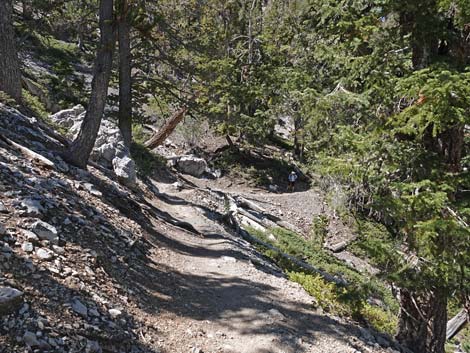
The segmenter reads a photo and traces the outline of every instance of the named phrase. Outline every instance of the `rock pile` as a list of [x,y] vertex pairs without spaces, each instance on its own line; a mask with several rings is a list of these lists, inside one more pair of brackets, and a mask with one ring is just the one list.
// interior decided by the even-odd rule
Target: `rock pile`
[[[149,351],[139,339],[139,333],[147,328],[134,319],[136,307],[129,298],[138,295],[140,290],[131,283],[127,272],[129,268],[140,265],[145,257],[145,249],[138,245],[143,233],[140,226],[112,206],[118,199],[120,206],[125,207],[132,194],[125,188],[92,168],[93,174],[67,165],[54,151],[59,149],[57,142],[37,126],[35,120],[25,117],[15,110],[0,105],[0,134],[49,160],[51,164],[42,164],[40,160],[30,158],[19,149],[0,138],[0,352],[123,352],[145,352]],[[73,119],[79,109],[75,110],[67,113]]]
[[[130,152],[125,146],[117,124],[113,121],[105,118],[102,121],[100,128],[91,157],[91,159],[109,169],[113,169],[115,173],[123,184],[131,187],[135,186],[136,180],[136,174],[135,163],[130,156]],[[78,105],[70,109],[60,111],[50,116],[51,121],[67,130],[68,134],[71,138],[75,138],[79,132],[81,124],[86,114],[84,106]]]

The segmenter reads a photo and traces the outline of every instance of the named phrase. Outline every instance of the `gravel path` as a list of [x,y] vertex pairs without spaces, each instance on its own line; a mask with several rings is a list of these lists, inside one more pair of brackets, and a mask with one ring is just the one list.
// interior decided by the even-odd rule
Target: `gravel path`
[[[155,290],[154,305],[161,309],[158,328],[162,335],[161,350],[169,352],[241,352],[247,353],[288,352],[348,353],[359,352],[387,352],[381,348],[368,345],[361,337],[358,328],[339,319],[332,318],[315,311],[312,305],[313,300],[298,284],[288,281],[282,273],[261,265],[265,260],[255,253],[247,243],[229,234],[219,225],[211,220],[203,209],[185,202],[184,198],[192,199],[194,191],[176,193],[162,183],[156,186],[171,197],[172,202],[155,199],[151,201],[155,207],[163,209],[175,218],[192,224],[202,235],[198,236],[187,232],[172,232],[169,236],[170,241],[156,249],[153,258],[157,267],[165,268],[167,275]],[[176,292],[162,296],[160,287],[176,288]],[[287,201],[287,196],[272,195],[273,203]]]

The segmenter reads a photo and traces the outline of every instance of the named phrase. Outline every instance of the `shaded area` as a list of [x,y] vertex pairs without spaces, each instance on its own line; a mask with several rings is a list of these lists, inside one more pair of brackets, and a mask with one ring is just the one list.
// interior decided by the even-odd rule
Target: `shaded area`
[[[214,320],[225,329],[241,336],[283,337],[284,343],[298,352],[309,351],[295,342],[296,337],[306,335],[312,342],[320,334],[329,336],[353,346],[354,342],[349,339],[357,329],[353,326],[341,324],[329,318],[315,314],[307,303],[287,299],[276,293],[275,287],[243,274],[230,274],[230,264],[219,271],[217,264],[225,258],[232,258],[238,262],[248,264],[252,259],[239,249],[239,243],[226,234],[209,229],[203,234],[193,233],[167,221],[168,217],[180,221],[170,213],[161,211],[140,192],[132,192],[119,186],[115,181],[97,172],[93,174],[73,168],[65,174],[32,165],[16,152],[8,151],[14,159],[0,154],[0,175],[4,200],[11,212],[4,219],[11,233],[15,234],[34,220],[29,216],[19,218],[19,211],[11,199],[38,195],[44,204],[52,205],[40,219],[57,226],[65,249],[65,255],[55,256],[62,264],[34,261],[35,267],[27,266],[31,261],[19,249],[14,239],[10,240],[14,255],[8,262],[10,267],[4,272],[7,282],[25,292],[25,300],[31,305],[30,320],[23,326],[9,329],[1,328],[2,346],[7,351],[21,346],[15,339],[22,336],[25,327],[35,333],[39,316],[48,316],[52,318],[43,330],[45,334],[54,333],[70,337],[70,352],[79,351],[87,341],[98,341],[105,352],[163,352],[158,341],[167,339],[154,323],[165,313],[184,319],[198,320]],[[44,151],[60,148],[53,141],[41,139],[31,133],[28,140],[17,141],[50,158],[55,156]],[[159,197],[159,203],[182,207],[198,207],[201,212],[201,222],[212,220],[215,216],[206,210],[176,197]],[[73,298],[79,298],[88,308],[98,309],[99,317],[80,318],[68,306]],[[182,259],[195,268],[190,271],[167,265],[159,256],[162,251]],[[118,319],[111,318],[107,310],[114,307],[122,308],[122,316]],[[93,195],[83,184],[91,183],[101,195]],[[271,319],[270,309],[280,313],[287,319]],[[74,268],[79,275],[65,275],[64,266]],[[210,272],[201,267],[202,262],[215,265]],[[9,318],[17,323],[21,315],[17,313]],[[258,266],[267,275],[272,272]],[[46,149],[35,143],[39,140]],[[58,182],[67,178],[67,183]]]
[[[260,150],[254,148],[250,149],[228,149],[213,157],[211,162],[218,168],[222,169],[225,173],[229,173],[233,178],[247,179],[252,180],[254,185],[261,188],[268,189],[269,185],[279,185],[279,192],[286,192],[288,184],[288,176],[291,171],[294,170],[294,166],[283,160],[264,155]],[[298,192],[305,191],[310,188],[310,182],[305,178],[300,175],[294,190]]]

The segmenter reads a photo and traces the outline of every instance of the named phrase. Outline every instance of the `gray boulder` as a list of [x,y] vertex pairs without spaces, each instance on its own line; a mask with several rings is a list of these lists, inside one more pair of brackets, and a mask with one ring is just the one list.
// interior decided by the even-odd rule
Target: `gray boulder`
[[131,187],[135,187],[137,178],[136,174],[135,163],[128,155],[123,157],[118,157],[114,158],[112,163],[113,165],[113,169],[120,182],[125,185]]
[[83,117],[82,115],[85,111],[85,108],[81,105],[77,105],[70,109],[62,110],[50,116],[50,119],[54,122],[66,128],[71,128],[75,124],[78,119],[81,121]]
[[116,145],[111,143],[106,143],[102,145],[97,149],[97,151],[98,155],[104,159],[107,162],[111,163],[116,155]]
[[23,200],[22,199],[21,205],[25,210],[26,208],[26,214],[30,216],[36,217],[39,216],[45,211],[40,201],[32,198],[27,198]]
[[20,291],[14,288],[6,287],[0,287],[0,316],[6,315],[12,313],[20,307],[22,302],[23,292]]
[[184,156],[179,159],[176,164],[177,169],[184,173],[197,177],[201,177],[207,169],[207,163],[204,159],[191,155],[187,155],[189,156]]
[[53,226],[47,223],[40,220],[37,220],[37,221],[33,223],[32,228],[31,230],[37,235],[39,239],[43,240],[47,240],[51,242],[53,244],[58,245],[59,241],[58,233],[56,228]]
[[87,318],[88,314],[88,311],[87,307],[79,300],[80,299],[74,298],[71,304],[71,306],[72,310],[81,316],[85,318]]

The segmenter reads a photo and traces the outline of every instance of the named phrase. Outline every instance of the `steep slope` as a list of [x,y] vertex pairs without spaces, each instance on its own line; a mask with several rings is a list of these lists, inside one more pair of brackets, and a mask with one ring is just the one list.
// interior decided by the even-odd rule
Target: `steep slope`
[[249,244],[233,235],[216,221],[217,214],[195,202],[194,191],[177,194],[172,192],[170,181],[152,180],[139,181],[139,190],[130,190],[120,185],[106,169],[90,167],[88,172],[65,164],[56,152],[61,150],[62,146],[33,120],[0,105],[0,211],[1,267],[0,286],[14,288],[24,292],[20,302],[7,309],[11,312],[0,317],[0,352],[236,352],[393,352],[390,348],[381,348],[368,331],[313,310],[311,297],[297,285],[288,281],[280,271],[252,249]]

